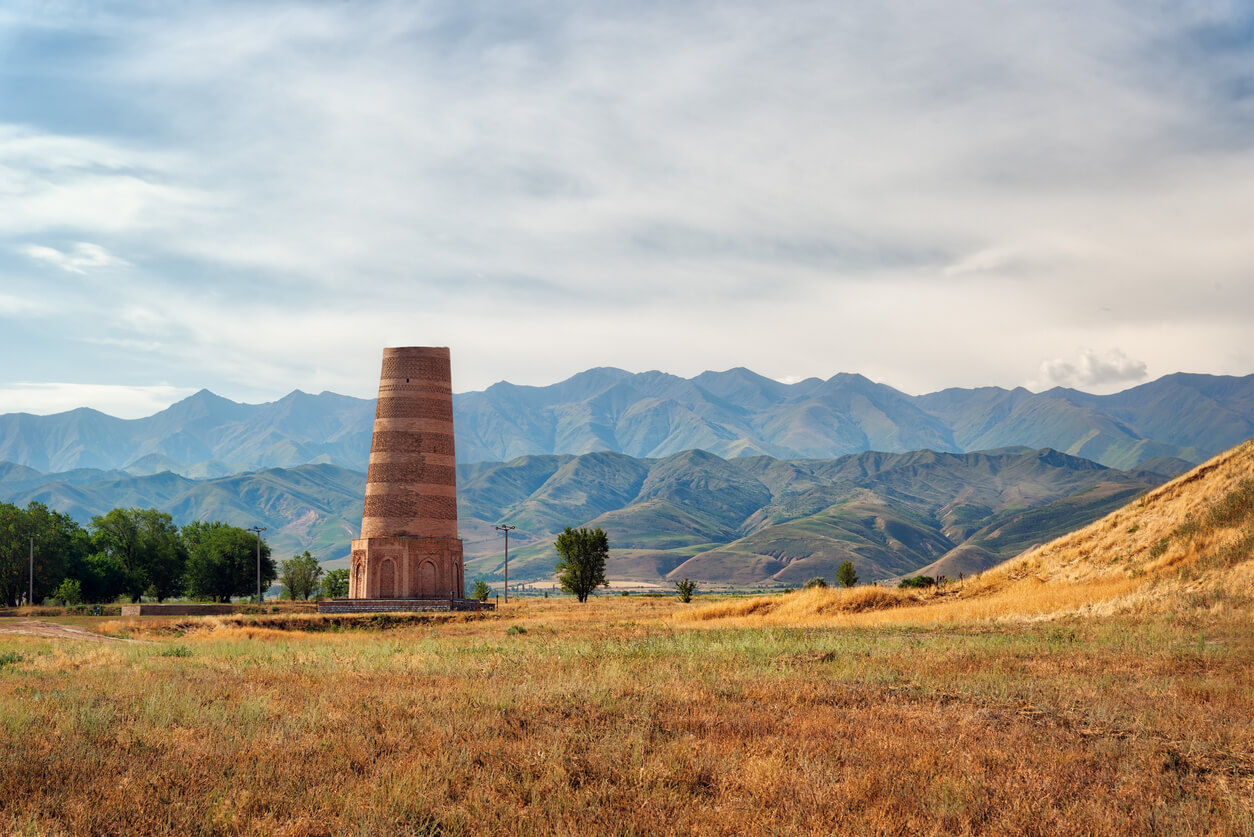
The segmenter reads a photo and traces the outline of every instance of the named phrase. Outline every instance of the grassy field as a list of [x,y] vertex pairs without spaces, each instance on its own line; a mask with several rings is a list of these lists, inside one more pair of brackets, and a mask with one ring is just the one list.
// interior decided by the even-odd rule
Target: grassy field
[[[116,834],[798,833],[1075,835],[1174,834],[1254,835],[1254,443],[1248,442],[1080,530],[961,583],[919,593],[868,586],[682,603],[673,597],[601,596],[582,606],[570,599],[517,599],[498,612],[368,620],[289,612],[192,619],[75,618],[54,637],[3,633],[30,623],[0,617],[0,827],[17,834]],[[108,642],[72,633],[82,626],[116,639]]]
[[91,643],[0,635],[0,827],[17,834],[157,833],[370,834],[393,833],[990,833],[1003,834],[1254,833],[1254,640],[1247,615],[1119,617],[921,627],[717,627],[688,617],[706,605],[654,598],[601,597],[582,607],[570,600],[525,600],[490,618],[445,617],[387,631],[310,632],[252,625],[249,617],[204,620],[190,633],[172,620],[104,620],[93,627],[140,642]]

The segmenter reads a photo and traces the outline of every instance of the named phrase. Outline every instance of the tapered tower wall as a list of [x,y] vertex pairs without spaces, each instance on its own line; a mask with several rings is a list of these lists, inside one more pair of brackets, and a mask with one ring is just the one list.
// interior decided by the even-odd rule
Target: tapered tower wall
[[364,503],[361,537],[352,542],[349,598],[462,598],[464,589],[462,542],[457,536],[456,482],[450,358],[447,347],[384,348]]

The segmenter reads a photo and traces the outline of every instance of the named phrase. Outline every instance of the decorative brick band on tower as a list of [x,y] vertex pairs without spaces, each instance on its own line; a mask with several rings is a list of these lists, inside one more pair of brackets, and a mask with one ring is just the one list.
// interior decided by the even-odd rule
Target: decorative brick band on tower
[[462,540],[458,539],[451,376],[449,350],[445,347],[384,348],[364,503],[361,538],[352,542],[349,599],[462,599],[464,588]]

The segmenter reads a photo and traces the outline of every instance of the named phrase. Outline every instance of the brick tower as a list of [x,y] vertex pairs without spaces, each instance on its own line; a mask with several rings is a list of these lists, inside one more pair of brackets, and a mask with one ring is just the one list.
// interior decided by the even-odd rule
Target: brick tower
[[447,347],[384,348],[366,488],[360,539],[352,541],[349,599],[462,599],[464,591],[462,540],[458,539],[450,355]]

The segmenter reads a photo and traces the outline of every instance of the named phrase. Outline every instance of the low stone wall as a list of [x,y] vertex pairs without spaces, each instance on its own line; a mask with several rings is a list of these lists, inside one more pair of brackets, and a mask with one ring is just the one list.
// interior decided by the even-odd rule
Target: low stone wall
[[234,608],[229,604],[169,604],[142,603],[122,605],[121,616],[147,616],[154,615],[177,616],[206,615],[227,615],[232,613]]
[[493,610],[495,605],[471,599],[333,599],[319,601],[317,605],[318,613],[367,613],[476,611]]

